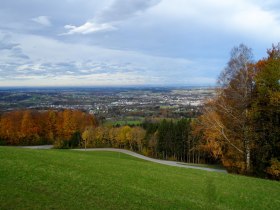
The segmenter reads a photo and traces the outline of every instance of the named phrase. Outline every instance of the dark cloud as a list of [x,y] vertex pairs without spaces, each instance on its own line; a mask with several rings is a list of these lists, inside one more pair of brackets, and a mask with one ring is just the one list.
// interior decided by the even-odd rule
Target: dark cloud
[[20,44],[12,42],[11,39],[11,37],[9,35],[5,34],[3,35],[2,33],[2,39],[0,33],[0,51],[3,50],[5,50],[9,57],[13,58],[24,59],[29,59],[29,57],[23,53],[22,48],[21,50]]
[[9,43],[5,43],[1,42],[1,39],[0,42],[0,50],[8,50],[12,49],[17,46],[19,45],[17,44]]
[[1,33],[0,36],[0,50],[10,50],[20,45],[16,43],[12,43],[9,39],[10,39],[10,36],[6,35],[3,35],[3,33],[1,38]]
[[14,47],[13,49],[12,47],[11,53],[12,51],[11,56],[13,58],[28,59],[30,59],[29,56],[28,56],[23,53],[21,48],[19,47]]

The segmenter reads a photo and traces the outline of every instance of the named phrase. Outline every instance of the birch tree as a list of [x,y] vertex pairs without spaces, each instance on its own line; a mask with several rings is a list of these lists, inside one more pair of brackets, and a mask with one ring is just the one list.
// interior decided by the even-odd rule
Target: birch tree
[[207,122],[207,127],[213,130],[214,132],[219,134],[219,137],[215,137],[220,143],[223,153],[223,158],[224,162],[235,167],[237,171],[234,172],[250,172],[251,168],[251,149],[253,145],[252,140],[249,113],[253,88],[253,73],[254,69],[253,66],[252,53],[251,49],[242,44],[237,47],[234,47],[231,52],[231,56],[226,68],[222,71],[218,80],[219,87],[217,90],[217,94],[216,98],[206,105],[204,123]]

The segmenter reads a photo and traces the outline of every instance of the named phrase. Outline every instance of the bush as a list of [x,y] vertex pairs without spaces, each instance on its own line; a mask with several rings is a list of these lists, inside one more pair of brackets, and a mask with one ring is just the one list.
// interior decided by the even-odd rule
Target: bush
[[272,178],[278,180],[280,180],[280,163],[278,159],[274,158],[270,161],[271,166],[266,169],[266,171],[271,177]]
[[68,141],[60,139],[56,139],[53,146],[54,146],[55,149],[68,149],[69,148]]

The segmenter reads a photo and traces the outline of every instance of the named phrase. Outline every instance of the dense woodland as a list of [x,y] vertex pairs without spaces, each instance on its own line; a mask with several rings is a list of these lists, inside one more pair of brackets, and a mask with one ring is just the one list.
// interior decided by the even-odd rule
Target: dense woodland
[[21,145],[54,144],[56,148],[93,147],[108,147],[129,149],[145,155],[157,158],[195,163],[221,163],[230,172],[257,176],[280,180],[280,44],[267,51],[268,56],[254,63],[251,49],[243,45],[233,48],[230,59],[226,67],[220,74],[216,96],[206,101],[202,115],[196,119],[165,120],[159,121],[144,121],[141,126],[111,126],[99,125],[94,116],[75,110],[53,111],[35,111],[27,110],[4,113],[0,117],[0,145]]

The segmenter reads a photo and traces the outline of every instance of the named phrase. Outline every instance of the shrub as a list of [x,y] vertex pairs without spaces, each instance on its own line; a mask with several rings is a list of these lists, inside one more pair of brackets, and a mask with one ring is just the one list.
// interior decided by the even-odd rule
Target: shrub
[[266,169],[266,171],[273,179],[280,180],[280,161],[278,159],[274,158],[273,157],[270,161],[271,166]]

